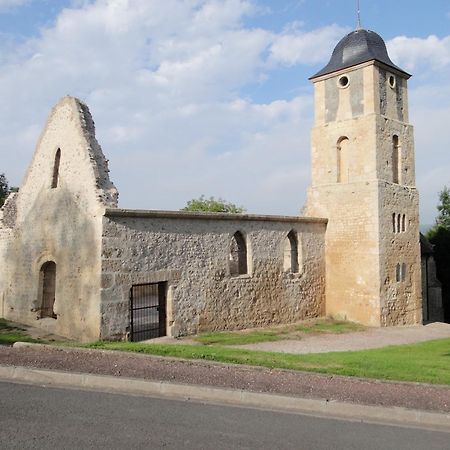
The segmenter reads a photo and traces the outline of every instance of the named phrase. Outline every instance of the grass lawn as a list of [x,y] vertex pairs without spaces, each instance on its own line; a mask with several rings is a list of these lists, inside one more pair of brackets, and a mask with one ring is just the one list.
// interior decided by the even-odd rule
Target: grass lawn
[[352,322],[340,321],[327,318],[317,319],[305,321],[299,324],[274,327],[266,329],[258,329],[228,332],[217,332],[203,333],[189,338],[205,345],[240,345],[283,340],[288,339],[301,339],[303,336],[313,334],[334,333],[338,334],[365,330],[366,327]]
[[0,345],[11,345],[15,342],[19,341],[26,342],[44,342],[28,336],[26,329],[17,324],[9,322],[4,319],[0,319]]
[[123,342],[99,342],[85,345],[85,347],[136,352],[164,356],[214,361],[235,364],[245,364],[266,367],[306,371],[381,379],[418,382],[438,384],[450,384],[450,339],[442,339],[418,344],[384,347],[386,348],[349,352],[338,352],[317,354],[299,355],[254,351],[235,348],[216,346],[205,346],[150,344]]

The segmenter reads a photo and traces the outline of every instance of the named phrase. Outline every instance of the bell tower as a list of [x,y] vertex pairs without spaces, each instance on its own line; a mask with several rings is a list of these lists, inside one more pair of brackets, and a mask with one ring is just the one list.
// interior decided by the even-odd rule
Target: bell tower
[[383,38],[371,31],[359,29],[349,34],[338,43],[327,66],[311,77],[315,91],[315,123],[312,132],[312,180],[305,210],[307,215],[329,218],[326,236],[326,314],[374,326],[384,326],[421,323],[421,288],[418,195],[415,185],[413,128],[408,122],[407,80],[411,77],[390,60]]

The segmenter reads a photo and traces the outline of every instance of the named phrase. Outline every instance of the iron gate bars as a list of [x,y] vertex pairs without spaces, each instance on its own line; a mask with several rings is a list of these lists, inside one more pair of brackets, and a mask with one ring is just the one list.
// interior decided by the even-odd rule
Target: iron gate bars
[[159,283],[139,284],[131,286],[130,293],[130,341],[135,342],[160,337],[166,335],[166,282]]

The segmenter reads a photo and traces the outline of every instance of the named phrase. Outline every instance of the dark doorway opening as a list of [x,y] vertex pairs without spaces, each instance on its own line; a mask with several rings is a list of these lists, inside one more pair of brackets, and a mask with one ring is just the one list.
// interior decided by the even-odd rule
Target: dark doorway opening
[[41,266],[40,273],[40,286],[42,299],[40,313],[40,318],[45,318],[47,317],[56,319],[57,317],[54,311],[54,307],[56,291],[56,264],[52,261],[48,261]]
[[130,295],[130,341],[135,342],[165,336],[166,334],[166,298],[167,282],[161,282],[159,283],[139,284],[131,286]]

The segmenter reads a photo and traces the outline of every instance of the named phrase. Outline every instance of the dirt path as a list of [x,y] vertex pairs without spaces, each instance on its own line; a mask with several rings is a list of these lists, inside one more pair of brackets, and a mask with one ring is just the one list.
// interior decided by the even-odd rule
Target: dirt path
[[385,347],[391,345],[395,345],[408,344],[443,338],[450,338],[450,324],[440,323],[431,323],[433,324],[405,327],[373,328],[363,331],[339,334],[332,334],[306,335],[299,340],[284,340],[280,341],[241,345],[239,348],[243,348],[256,350],[298,354],[331,352],[357,350]]

